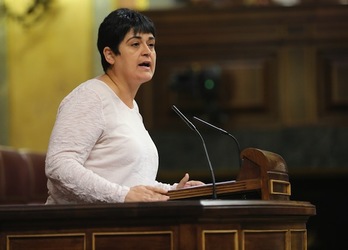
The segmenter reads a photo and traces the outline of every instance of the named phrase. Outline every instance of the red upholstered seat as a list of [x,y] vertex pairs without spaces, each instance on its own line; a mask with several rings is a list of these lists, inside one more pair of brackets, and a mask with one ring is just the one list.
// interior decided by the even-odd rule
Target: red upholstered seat
[[29,203],[45,203],[48,195],[47,182],[47,178],[45,174],[45,159],[46,155],[42,153],[27,151],[23,151],[22,154],[26,157],[30,167],[32,181],[31,186],[31,193]]
[[9,147],[0,146],[0,204],[19,204],[40,203],[44,203],[47,196],[46,178],[44,168],[45,154],[43,154],[19,150]]

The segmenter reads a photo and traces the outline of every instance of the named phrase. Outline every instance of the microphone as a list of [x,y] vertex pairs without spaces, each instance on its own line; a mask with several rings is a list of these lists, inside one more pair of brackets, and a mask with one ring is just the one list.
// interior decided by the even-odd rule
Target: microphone
[[222,129],[203,120],[199,118],[194,116],[193,118],[213,128],[229,136],[233,139],[236,144],[238,151],[238,157],[239,163],[239,167],[241,167],[241,158],[240,156],[241,152],[240,145],[237,139],[232,135],[225,130]]
[[213,190],[212,195],[213,199],[215,199],[217,198],[216,187],[215,175],[213,169],[208,152],[206,146],[205,142],[201,134],[191,121],[174,105],[172,105],[172,108],[177,114],[188,126],[190,128],[198,134],[202,141],[203,146],[210,170],[212,179],[212,186]]

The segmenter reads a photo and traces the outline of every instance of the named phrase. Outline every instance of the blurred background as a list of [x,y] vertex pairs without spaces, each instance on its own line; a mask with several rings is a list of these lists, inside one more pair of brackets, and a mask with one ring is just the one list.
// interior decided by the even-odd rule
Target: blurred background
[[237,139],[241,149],[254,147],[280,154],[287,162],[292,190],[291,200],[307,200],[317,206],[317,215],[308,220],[308,249],[343,249],[345,231],[340,231],[348,222],[346,213],[348,200],[346,184],[348,177],[348,0],[130,0],[0,0],[0,144],[42,152],[46,151],[59,103],[78,84],[102,73],[99,55],[96,48],[96,37],[99,24],[110,11],[119,7],[130,7],[143,12],[154,21],[157,29],[156,39],[157,63],[156,74],[152,81],[144,85],[138,94],[137,99],[145,123],[157,146],[160,156],[159,180],[165,182],[177,182],[187,170],[192,178],[210,182],[211,177],[201,140],[170,108],[175,104],[196,126],[204,137],[218,181],[235,179],[239,169],[238,144],[230,137],[191,118],[196,116],[227,131]]

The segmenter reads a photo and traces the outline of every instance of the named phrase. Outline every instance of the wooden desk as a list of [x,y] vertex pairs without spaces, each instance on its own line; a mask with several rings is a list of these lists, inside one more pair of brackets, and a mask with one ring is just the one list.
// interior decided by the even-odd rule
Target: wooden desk
[[60,205],[56,206],[34,205],[13,205],[0,207],[0,249],[17,250],[39,250],[43,249],[58,250],[70,250],[134,249],[169,250],[211,249],[254,250],[268,249],[285,250],[307,250],[307,237],[306,224],[310,216],[316,215],[315,206],[307,202],[270,200],[185,200],[150,203],[132,203],[93,205]]

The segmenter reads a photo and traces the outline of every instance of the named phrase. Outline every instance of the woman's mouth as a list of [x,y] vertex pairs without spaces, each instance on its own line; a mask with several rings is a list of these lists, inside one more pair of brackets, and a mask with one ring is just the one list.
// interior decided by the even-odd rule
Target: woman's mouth
[[151,65],[150,62],[143,62],[138,65],[142,67],[150,68]]

